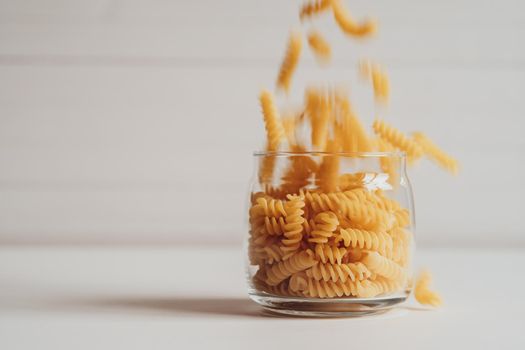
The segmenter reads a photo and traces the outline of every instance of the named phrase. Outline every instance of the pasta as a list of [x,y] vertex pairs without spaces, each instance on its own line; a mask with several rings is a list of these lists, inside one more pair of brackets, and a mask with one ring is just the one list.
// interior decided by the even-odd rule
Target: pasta
[[311,31],[308,36],[308,42],[310,47],[318,59],[322,62],[326,62],[330,60],[331,56],[331,48],[328,42],[323,37],[319,32],[315,31]]
[[339,157],[334,153],[338,151],[338,146],[335,140],[328,140],[327,143],[326,151],[333,153],[328,155],[324,155],[318,171],[316,175],[316,181],[319,185],[320,189],[325,192],[334,192],[337,188],[338,184],[339,166]]
[[336,282],[331,281],[317,280],[310,278],[307,281],[307,289],[303,292],[307,297],[330,298],[346,296],[365,297],[372,297],[378,295],[381,291],[377,288],[370,288],[373,286],[369,280],[365,280],[361,281],[348,279],[344,282],[340,280]]
[[375,21],[367,20],[360,24],[356,23],[351,17],[347,9],[342,4],[341,0],[331,0],[331,4],[334,17],[335,20],[341,29],[346,33],[350,35],[360,37],[370,35],[376,32],[377,28]]
[[288,260],[282,261],[268,269],[266,273],[267,273],[266,283],[271,286],[275,286],[289,277],[293,274],[297,272],[302,271],[316,264],[316,262],[311,251],[307,250],[295,254],[291,256]]
[[281,65],[277,81],[277,87],[287,92],[289,91],[292,77],[295,70],[296,70],[299,59],[302,49],[302,39],[299,33],[292,33],[289,39],[285,56]]
[[389,125],[385,122],[381,120],[375,120],[373,124],[373,128],[376,134],[387,142],[391,144],[395,147],[407,153],[408,157],[414,160],[418,159],[422,155],[423,151],[417,143],[410,139],[405,136],[402,132],[395,128]]
[[430,273],[427,271],[423,271],[416,282],[415,291],[415,297],[418,302],[424,305],[439,306],[443,303],[442,302],[441,297],[435,292],[430,289],[431,280],[432,280]]
[[358,281],[364,280],[370,277],[371,273],[363,263],[357,262],[359,263],[350,263],[337,265],[328,263],[324,264],[316,264],[308,270],[306,270],[306,275],[316,280],[331,281],[335,282],[340,281],[344,283],[347,279],[351,279],[353,281],[360,280]]
[[300,244],[302,240],[303,222],[305,221],[303,217],[304,212],[302,209],[305,205],[304,201],[301,197],[295,196],[289,196],[289,200],[286,204],[286,209],[287,213],[286,222],[284,226],[284,238],[282,242],[285,246],[281,248],[283,252],[287,253],[285,259],[300,248]]
[[412,132],[412,137],[417,144],[422,148],[426,156],[427,156],[445,169],[454,174],[457,174],[458,170],[458,164],[456,160],[444,152],[435,145],[426,135],[421,132]]
[[284,129],[275,105],[273,96],[268,90],[264,90],[260,93],[260,97],[259,97],[264,119],[266,131],[267,131],[267,149],[270,151],[277,151],[284,135]]
[[366,78],[372,82],[375,97],[377,101],[385,103],[388,102],[389,96],[390,86],[388,77],[382,68],[378,64],[373,64],[369,61],[362,61],[360,65],[360,70],[362,75]]
[[253,206],[250,211],[255,217],[263,215],[278,218],[282,216],[286,216],[287,214],[284,207],[284,203],[282,200],[262,198],[258,198],[256,201],[257,204]]
[[388,259],[376,252],[368,252],[366,256],[362,260],[365,265],[373,272],[377,273],[377,274],[392,280],[404,281],[407,276],[406,270],[394,262]]
[[301,7],[300,12],[300,19],[302,20],[308,17],[310,17],[314,15],[319,14],[329,9],[331,0],[310,0],[312,1],[306,3]]
[[378,252],[385,256],[392,254],[393,244],[393,240],[388,234],[381,232],[376,232],[349,228],[347,229],[340,229],[339,234],[336,236],[335,243],[342,242],[345,247],[350,247],[354,248],[358,247],[362,249],[373,250]]
[[[309,298],[346,298],[405,297],[412,288],[411,266],[413,241],[413,220],[410,199],[398,202],[396,190],[408,186],[405,178],[401,153],[406,153],[410,165],[424,155],[450,172],[457,173],[458,162],[440,149],[422,132],[413,132],[410,138],[383,120],[377,119],[372,124],[373,135],[357,115],[348,97],[348,89],[315,86],[306,88],[302,105],[298,108],[279,109],[271,92],[263,89],[259,96],[266,133],[266,150],[259,164],[258,183],[250,197],[248,249],[250,268],[251,286],[258,292],[273,295]],[[355,21],[340,0],[310,0],[301,7],[299,14],[301,21],[331,10],[333,18],[342,31],[350,36],[364,38],[376,32],[377,26],[374,20]],[[302,53],[303,39],[299,32],[292,32],[287,43],[287,48],[278,74],[276,88],[288,93]],[[390,92],[389,78],[381,66],[369,61],[360,61],[360,72],[372,84],[376,103],[387,103]],[[310,30],[307,38],[309,47],[321,64],[331,59],[332,51],[330,44],[317,30]],[[440,297],[429,289],[430,275],[425,273],[416,281],[415,292],[417,300],[423,304],[436,305],[441,303]]]
[[314,249],[315,249],[315,255],[316,259],[317,259],[323,263],[340,264],[342,263],[342,260],[346,253],[346,249],[323,244],[317,244]]
[[314,219],[315,224],[315,228],[310,232],[310,238],[308,238],[308,242],[313,243],[327,243],[329,238],[333,236],[334,232],[339,224],[338,218],[334,213],[329,211],[330,212],[323,212],[316,215]]

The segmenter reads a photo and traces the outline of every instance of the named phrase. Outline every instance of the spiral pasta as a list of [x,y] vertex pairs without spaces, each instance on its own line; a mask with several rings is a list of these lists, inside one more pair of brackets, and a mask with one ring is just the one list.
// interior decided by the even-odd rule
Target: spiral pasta
[[312,0],[308,2],[307,2],[301,7],[300,12],[300,19],[302,20],[308,17],[310,17],[314,15],[319,14],[329,9],[331,0]]
[[296,33],[292,33],[288,41],[286,53],[282,63],[280,69],[277,80],[277,87],[287,92],[289,91],[292,77],[295,70],[296,70],[301,53],[302,49],[302,39],[300,34]]
[[336,265],[338,264],[323,263],[317,264],[306,271],[306,276],[316,280],[331,281],[335,282],[340,281],[344,283],[347,279],[351,279],[353,281],[360,280],[364,280],[370,277],[371,273],[363,263],[357,262],[359,263],[351,263]]
[[[332,192],[336,190],[338,185],[339,161],[339,157],[334,154],[324,155],[321,163],[319,167],[318,173],[316,175],[316,181],[322,191],[327,192]],[[331,140],[327,142],[326,152],[337,152],[338,146],[335,140]]]
[[307,289],[303,291],[304,295],[309,297],[326,298],[330,298],[347,296],[364,297],[371,297],[379,294],[377,289],[371,290],[371,283],[368,279],[363,281],[357,280],[353,281],[348,278],[344,283],[340,280],[336,282],[331,281],[317,280],[313,278],[308,278],[307,283]]
[[314,250],[316,259],[317,259],[323,263],[339,264],[340,265],[347,251],[343,248],[340,248],[324,244],[316,244]]
[[293,255],[288,259],[273,265],[266,272],[267,276],[266,283],[271,286],[275,286],[289,277],[293,274],[297,272],[302,271],[316,264],[317,263],[313,256],[312,252],[308,250],[297,253]]
[[350,228],[346,229],[340,229],[339,233],[336,236],[335,243],[342,242],[345,247],[359,248],[376,251],[385,256],[389,256],[392,254],[393,244],[393,240],[388,234],[381,232],[376,232],[357,229]]
[[339,221],[336,215],[332,212],[328,211],[317,214],[314,219],[315,224],[315,228],[310,234],[311,238],[308,238],[308,242],[313,243],[327,243],[329,238],[333,236],[334,232],[339,224]]
[[304,194],[307,205],[316,213],[326,211],[338,212],[346,210],[345,208],[341,203],[345,199],[342,194],[332,193],[325,193],[309,192],[309,191]]
[[418,302],[424,305],[439,306],[442,304],[442,300],[438,293],[435,292],[430,289],[430,285],[432,280],[431,274],[427,271],[423,271],[419,276],[415,286],[415,297]]
[[377,27],[375,21],[371,20],[366,20],[360,24],[356,23],[350,15],[348,11],[344,6],[340,0],[331,0],[332,9],[334,18],[339,26],[345,33],[354,36],[362,37],[376,33]]
[[394,280],[404,281],[407,276],[407,271],[402,267],[391,260],[388,259],[379,254],[380,253],[370,251],[365,256],[362,261],[371,271],[389,279]]
[[339,176],[339,183],[338,185],[341,191],[345,191],[363,187],[366,182],[367,173],[361,172],[357,172],[359,173],[351,174],[343,174]]
[[331,56],[331,48],[329,44],[323,36],[317,31],[311,31],[308,35],[308,43],[311,49],[319,60],[322,62],[326,62],[330,60]]
[[416,143],[420,146],[428,157],[442,167],[453,174],[457,174],[459,166],[457,161],[453,158],[444,152],[427,137],[424,133],[420,132],[413,132],[412,137]]
[[265,234],[270,235],[281,235],[284,233],[285,229],[285,222],[283,217],[275,218],[276,217],[271,217],[266,216],[264,219],[265,227],[264,225],[265,230]]
[[346,202],[347,206],[346,206],[348,218],[359,225],[362,229],[386,231],[392,227],[394,223],[394,218],[392,214],[388,212],[375,207],[373,204],[367,202],[351,201],[352,200]]
[[267,134],[267,147],[269,151],[277,151],[282,140],[284,135],[284,129],[275,105],[273,95],[267,90],[262,90],[259,97],[263,115]]
[[390,85],[388,77],[386,73],[383,68],[376,64],[372,64],[370,61],[366,60],[361,62],[359,66],[361,74],[366,78],[372,82],[375,97],[377,101],[385,103],[388,102],[389,97]]
[[250,215],[255,217],[264,215],[270,217],[280,218],[281,216],[285,216],[287,215],[284,204],[282,200],[262,198],[259,198],[256,200],[257,204],[253,206],[250,210]]
[[291,254],[298,250],[303,237],[302,233],[304,220],[303,216],[304,212],[302,209],[305,205],[304,200],[298,196],[288,196],[289,200],[286,204],[286,213],[287,211],[286,223],[284,226],[284,238],[281,242],[285,245],[280,249],[287,254],[284,257],[285,259],[291,256]]
[[373,128],[376,134],[397,148],[401,150],[406,152],[408,156],[414,160],[419,158],[423,152],[420,146],[412,140],[406,137],[402,132],[395,128],[389,125],[385,122],[378,119],[373,122]]

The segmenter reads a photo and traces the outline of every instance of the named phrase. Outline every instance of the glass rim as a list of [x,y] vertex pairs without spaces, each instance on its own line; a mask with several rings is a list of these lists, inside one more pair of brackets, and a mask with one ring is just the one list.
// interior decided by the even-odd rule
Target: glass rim
[[286,151],[254,151],[252,156],[257,157],[271,156],[278,157],[301,156],[339,156],[343,157],[366,158],[376,158],[393,157],[406,158],[406,152],[400,151],[385,151],[357,152],[337,152],[315,151],[304,151],[300,152]]

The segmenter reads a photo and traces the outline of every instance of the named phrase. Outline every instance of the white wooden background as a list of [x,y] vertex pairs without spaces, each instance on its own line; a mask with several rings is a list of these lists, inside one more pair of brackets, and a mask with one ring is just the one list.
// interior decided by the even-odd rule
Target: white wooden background
[[[113,0],[84,1],[78,0],[0,0],[0,243],[153,243],[238,242],[241,238],[247,183],[252,171],[251,151],[259,148],[264,133],[256,99],[260,87],[272,86],[289,29],[298,27],[298,1],[223,0],[179,1]],[[393,95],[387,118],[404,130],[422,129],[460,159],[463,171],[455,179],[426,162],[411,171],[416,197],[419,237],[421,244],[478,246],[483,245],[525,245],[524,225],[525,133],[524,83],[525,79],[525,2],[518,0],[418,0],[348,1],[356,17],[368,14],[379,18],[380,34],[371,42],[356,42],[343,37],[329,17],[314,23],[333,42],[336,59],[332,68],[322,72],[307,52],[298,71],[296,87],[330,77],[356,84],[355,61],[367,56],[385,64],[391,76]],[[364,86],[351,91],[363,117],[370,124],[373,114],[370,92]]]

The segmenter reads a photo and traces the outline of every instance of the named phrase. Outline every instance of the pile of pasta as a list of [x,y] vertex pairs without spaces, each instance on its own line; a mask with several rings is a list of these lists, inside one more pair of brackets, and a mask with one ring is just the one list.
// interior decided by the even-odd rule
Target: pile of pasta
[[[361,152],[405,152],[410,165],[425,156],[453,174],[458,170],[458,162],[443,151],[421,131],[407,135],[384,120],[376,119],[369,133],[354,111],[346,92],[340,89],[325,87],[308,87],[305,92],[302,107],[295,113],[287,113],[277,107],[274,94],[268,90],[261,91],[259,97],[267,135],[265,153],[261,158],[258,177],[261,190],[251,194],[249,253],[250,263],[258,269],[252,279],[254,288],[271,294],[315,298],[357,297],[366,298],[409,290],[412,284],[410,273],[412,235],[411,213],[398,202],[388,197],[382,188],[368,186],[370,178],[384,177],[392,189],[399,183],[399,163],[391,156],[378,156],[380,172],[340,172],[343,157]],[[340,0],[318,0],[304,4],[300,11],[301,20],[309,19],[326,12],[331,12],[335,21],[345,34],[356,37],[368,37],[377,31],[376,21],[370,19],[358,22],[353,19]],[[293,32],[289,39],[286,52],[277,77],[277,91],[289,92],[294,74],[302,53],[303,39],[299,32]],[[383,68],[367,60],[361,60],[358,70],[372,85],[376,102],[383,104],[388,102],[390,88],[387,74]],[[311,30],[307,37],[309,47],[323,65],[330,60],[332,51],[329,43],[318,30]],[[440,298],[428,289],[430,275],[426,274],[424,282],[416,282],[416,296],[421,303],[439,305]],[[280,155],[287,151],[288,166],[277,175],[276,166]]]

